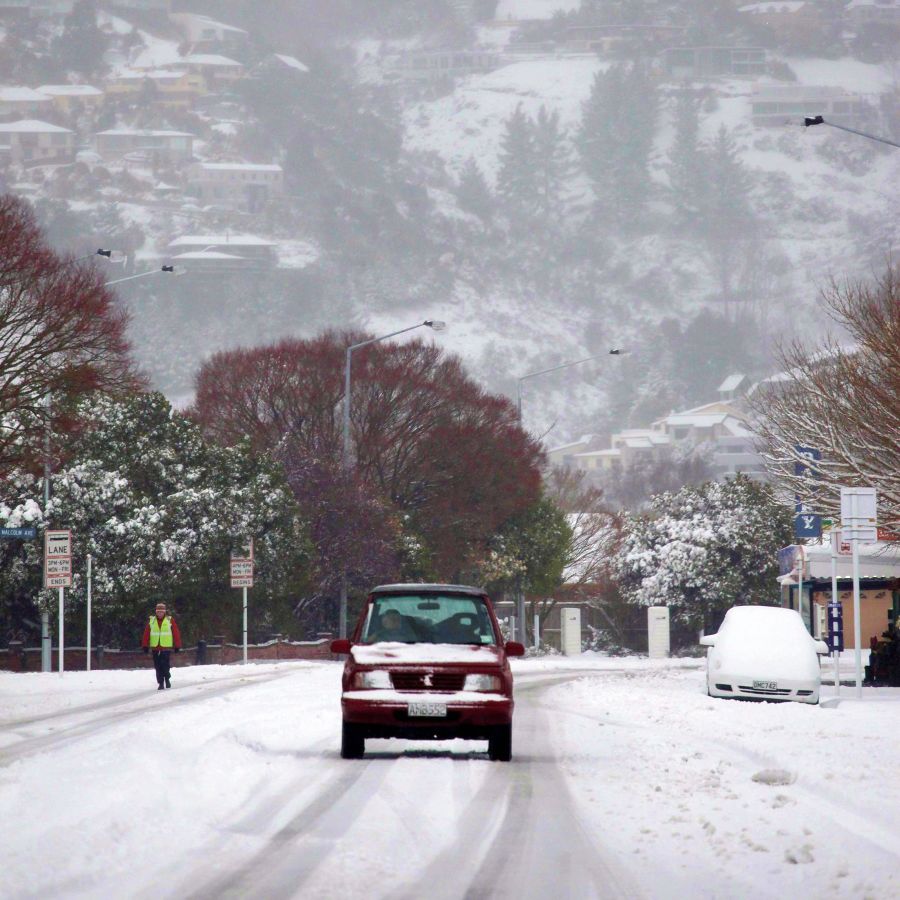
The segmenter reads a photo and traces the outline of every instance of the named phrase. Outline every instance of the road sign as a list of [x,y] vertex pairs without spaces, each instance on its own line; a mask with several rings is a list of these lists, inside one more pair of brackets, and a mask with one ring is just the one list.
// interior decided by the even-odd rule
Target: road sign
[[64,529],[60,530],[49,530],[45,531],[44,584],[45,588],[62,588],[71,587],[72,583],[71,571],[72,549],[72,543],[71,530]]
[[254,575],[254,563],[252,559],[236,559],[232,558],[230,562],[230,579],[232,588],[253,587]]
[[896,542],[900,541],[900,533],[880,527],[876,529],[877,540],[883,542]]
[[812,464],[821,460],[821,451],[814,448],[805,447],[800,445],[796,445],[793,450],[801,459],[794,462],[794,474],[799,477],[820,478],[821,474],[818,468]]
[[23,539],[32,540],[36,538],[37,532],[35,527],[5,527],[0,529],[0,538],[5,539]]
[[243,539],[241,546],[231,551],[231,560],[254,560],[254,545],[252,537]]
[[822,518],[819,514],[802,513],[795,516],[794,524],[795,538],[816,538],[821,537],[822,531]]

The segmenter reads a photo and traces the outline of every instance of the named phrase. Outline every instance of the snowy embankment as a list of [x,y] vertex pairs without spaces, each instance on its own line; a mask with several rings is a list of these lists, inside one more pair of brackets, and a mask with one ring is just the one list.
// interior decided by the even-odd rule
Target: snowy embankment
[[900,878],[897,862],[900,845],[900,783],[896,777],[900,728],[900,690],[866,689],[861,703],[846,686],[837,700],[831,687],[824,688],[820,707],[710,699],[706,694],[703,661],[679,671],[667,667],[650,669],[644,664],[606,677],[601,684],[590,676],[555,688],[545,702],[557,711],[560,725],[556,740],[579,809],[621,858],[632,857],[628,866],[651,897],[678,897],[899,896]]
[[156,692],[152,671],[0,675],[0,867],[5,897],[362,896],[547,896],[550,884],[562,895],[675,897],[896,896],[900,885],[895,858],[900,841],[900,789],[896,777],[900,691],[867,690],[864,702],[828,699],[819,707],[715,701],[704,696],[701,660],[609,659],[588,654],[579,657],[515,661],[517,706],[512,764],[491,763],[482,743],[414,744],[371,740],[363,761],[343,761],[338,757],[340,664],[304,662],[176,669],[171,691]]

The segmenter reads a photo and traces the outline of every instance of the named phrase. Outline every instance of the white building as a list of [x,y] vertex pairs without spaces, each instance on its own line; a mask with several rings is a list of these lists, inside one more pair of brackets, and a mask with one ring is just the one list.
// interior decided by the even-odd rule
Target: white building
[[276,197],[283,193],[284,183],[282,167],[276,164],[228,163],[198,163],[190,167],[187,178],[188,191],[199,198],[202,203],[251,212],[259,212]]
[[206,274],[225,274],[237,271],[261,271],[273,268],[277,263],[277,243],[254,235],[238,234],[198,234],[194,235],[184,235],[172,241],[168,246],[170,258],[190,272]]
[[105,96],[104,91],[91,85],[83,84],[63,84],[59,85],[43,85],[37,88],[38,93],[50,98],[57,110],[64,114],[70,114],[80,107],[88,109],[95,109],[102,105]]
[[53,124],[37,120],[21,120],[14,122],[0,124],[0,157],[17,164],[28,166],[52,164],[67,164],[74,161],[76,146],[76,136],[73,131]]
[[183,162],[192,158],[194,135],[185,132],[165,130],[149,130],[118,128],[97,133],[94,138],[95,150],[106,161],[120,160],[128,154],[139,154],[145,157],[144,161],[154,166]]
[[43,93],[24,86],[0,86],[0,118],[7,119],[20,119],[38,115],[49,110],[52,106],[52,101],[50,97]]
[[758,126],[782,126],[790,122],[802,124],[803,117],[820,115],[837,124],[855,128],[863,127],[872,117],[874,111],[861,95],[852,93],[840,87],[800,85],[765,85],[755,85],[751,98],[753,125]]
[[869,25],[885,25],[900,26],[900,0],[852,0],[845,8],[845,16],[853,27],[858,28]]
[[245,30],[216,20],[208,16],[193,13],[179,12],[170,14],[169,18],[179,29],[192,50],[237,50],[246,44],[250,36]]

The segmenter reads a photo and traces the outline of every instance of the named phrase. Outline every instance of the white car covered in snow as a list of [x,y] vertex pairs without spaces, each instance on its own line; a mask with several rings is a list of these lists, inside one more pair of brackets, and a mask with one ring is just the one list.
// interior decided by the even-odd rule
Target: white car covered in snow
[[709,695],[713,697],[794,701],[816,704],[819,700],[821,676],[818,654],[829,653],[829,646],[823,641],[813,639],[795,610],[778,607],[756,606],[739,606],[729,609],[717,634],[702,636],[699,643],[707,647],[707,682]]

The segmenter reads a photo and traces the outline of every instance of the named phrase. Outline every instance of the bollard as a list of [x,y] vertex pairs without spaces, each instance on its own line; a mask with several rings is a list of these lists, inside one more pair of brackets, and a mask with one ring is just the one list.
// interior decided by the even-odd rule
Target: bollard
[[206,665],[207,649],[207,642],[204,640],[198,640],[196,650],[195,665]]

